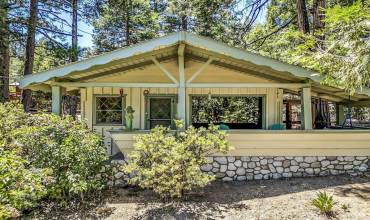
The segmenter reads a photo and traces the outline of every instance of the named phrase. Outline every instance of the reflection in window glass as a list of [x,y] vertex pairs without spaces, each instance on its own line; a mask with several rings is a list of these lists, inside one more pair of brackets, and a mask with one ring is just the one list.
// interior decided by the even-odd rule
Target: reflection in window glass
[[258,129],[262,128],[262,97],[244,96],[218,96],[214,97],[202,96],[193,96],[192,99],[192,115],[191,117],[193,125],[197,127],[204,126],[211,123],[218,124],[223,123],[227,125],[232,129]]

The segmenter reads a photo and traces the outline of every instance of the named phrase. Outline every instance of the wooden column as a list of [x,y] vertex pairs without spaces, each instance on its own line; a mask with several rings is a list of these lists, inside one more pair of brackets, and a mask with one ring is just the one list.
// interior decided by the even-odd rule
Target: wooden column
[[59,86],[52,86],[52,111],[54,114],[61,115],[61,111],[62,95],[62,88]]
[[184,59],[184,54],[185,44],[180,44],[178,50],[178,56],[179,74],[179,78],[178,95],[177,114],[177,118],[183,120],[185,124],[185,128],[187,126],[186,123],[187,123],[186,118],[186,90],[185,75],[184,64],[185,66]]
[[302,117],[301,121],[302,129],[307,130],[311,130],[312,128],[312,109],[311,92],[311,88],[302,88],[301,93],[301,101]]

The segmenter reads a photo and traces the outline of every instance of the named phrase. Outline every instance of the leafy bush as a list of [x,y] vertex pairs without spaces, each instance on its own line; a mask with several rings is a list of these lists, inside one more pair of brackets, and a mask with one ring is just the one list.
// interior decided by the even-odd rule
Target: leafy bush
[[333,211],[332,210],[334,205],[333,196],[329,196],[326,192],[320,192],[317,196],[317,198],[312,200],[312,204],[317,208],[321,211],[320,212],[324,214],[329,216],[333,215]]
[[46,197],[54,199],[61,199],[65,200],[76,195],[82,195],[91,190],[99,189],[103,185],[95,178],[107,158],[101,138],[88,129],[84,124],[74,121],[71,117],[61,118],[59,116],[43,113],[32,115],[25,113],[19,103],[10,102],[0,105],[0,219],[17,216],[27,209],[37,206],[39,200]]
[[8,218],[17,216],[20,211],[31,208],[37,205],[38,200],[42,198],[47,192],[45,187],[42,181],[46,174],[43,169],[29,169],[29,163],[20,156],[18,150],[14,149],[7,149],[2,145],[0,144],[0,210],[0,219]]
[[16,134],[17,142],[27,153],[29,159],[33,166],[40,168],[47,168],[51,169],[53,178],[48,187],[49,194],[52,198],[63,199],[76,194],[80,194],[100,187],[103,185],[94,177],[98,174],[107,158],[105,149],[100,136],[96,135],[83,124],[76,121],[71,117],[62,118],[52,114],[37,114],[30,118],[27,125],[18,130]]
[[196,187],[202,187],[206,185],[211,181],[215,179],[215,177],[201,171],[200,167],[207,164],[206,156],[214,152],[227,152],[230,147],[224,132],[218,130],[218,127],[211,125],[208,130],[204,128],[196,129],[191,126],[186,130],[182,130],[184,124],[180,121],[176,121],[177,131],[173,133],[169,128],[159,127],[153,128],[149,134],[139,135],[135,137],[135,149],[129,156],[129,164],[124,168],[126,172],[134,174],[129,183],[138,184],[140,187],[152,189],[162,197],[182,197],[186,191],[190,191]]

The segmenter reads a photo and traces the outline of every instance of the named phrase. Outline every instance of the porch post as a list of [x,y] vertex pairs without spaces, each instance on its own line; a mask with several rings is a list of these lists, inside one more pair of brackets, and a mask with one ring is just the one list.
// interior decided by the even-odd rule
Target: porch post
[[61,106],[62,92],[62,88],[59,86],[52,86],[52,113],[59,115],[61,115]]
[[302,88],[301,93],[302,118],[301,121],[302,129],[307,130],[311,130],[312,128],[312,108],[311,93],[311,89],[310,87],[308,88]]
[[178,50],[178,54],[179,74],[179,80],[178,95],[178,99],[177,110],[178,116],[177,114],[178,119],[180,119],[184,121],[185,125],[185,127],[187,127],[186,122],[186,87],[185,83],[184,58],[184,54],[185,44],[180,44]]
[[337,103],[336,106],[336,122],[337,126],[341,126],[345,120],[344,105],[340,104]]

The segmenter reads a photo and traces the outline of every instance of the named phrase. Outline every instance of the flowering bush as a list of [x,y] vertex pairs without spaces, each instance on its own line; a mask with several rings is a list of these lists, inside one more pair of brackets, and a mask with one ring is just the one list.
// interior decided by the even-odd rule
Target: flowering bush
[[36,206],[39,200],[46,197],[65,200],[77,195],[83,196],[87,192],[101,188],[103,184],[96,177],[107,159],[106,152],[100,136],[93,133],[85,125],[74,120],[70,117],[62,118],[55,115],[43,113],[31,115],[24,112],[20,104],[12,103],[0,104],[0,218],[13,217],[24,210]]
[[204,128],[196,129],[192,126],[186,130],[182,130],[183,125],[183,121],[177,121],[176,125],[178,129],[174,134],[169,128],[157,127],[151,130],[150,134],[145,134],[136,136],[135,150],[129,156],[129,164],[124,168],[126,172],[136,174],[129,181],[142,187],[152,189],[162,197],[182,197],[186,191],[190,191],[196,187],[203,187],[216,178],[212,175],[208,174],[201,171],[201,166],[207,164],[206,156],[216,151],[225,153],[229,150],[230,146],[223,131],[219,131],[217,126],[211,125],[208,130]]

